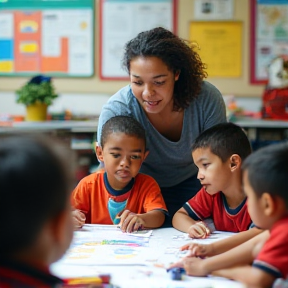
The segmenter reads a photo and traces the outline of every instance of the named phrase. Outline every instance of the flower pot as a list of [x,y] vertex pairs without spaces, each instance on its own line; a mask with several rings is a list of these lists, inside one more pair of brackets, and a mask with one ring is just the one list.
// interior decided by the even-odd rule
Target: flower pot
[[26,121],[46,121],[47,117],[47,105],[43,103],[37,102],[37,103],[30,105],[26,106]]

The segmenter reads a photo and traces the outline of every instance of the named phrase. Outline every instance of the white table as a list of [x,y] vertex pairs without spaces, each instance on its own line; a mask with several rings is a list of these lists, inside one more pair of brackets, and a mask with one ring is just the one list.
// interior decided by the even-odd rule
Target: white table
[[[197,241],[207,243],[231,236],[231,233],[213,234],[210,239],[198,240],[193,240],[188,238],[187,234],[180,232],[173,228],[167,228],[155,229],[149,239],[149,245],[145,247],[130,248],[137,253],[131,255],[123,254],[116,258],[112,251],[106,250],[109,245],[95,246],[95,243],[101,239],[102,235],[108,235],[107,232],[90,230],[91,226],[75,233],[74,243],[71,247],[70,251],[74,250],[80,253],[84,249],[93,249],[88,251],[92,251],[96,246],[96,254],[92,258],[86,259],[82,257],[84,254],[79,253],[78,256],[67,260],[67,256],[72,255],[70,252],[61,260],[53,264],[50,268],[52,273],[62,278],[89,276],[94,276],[107,273],[111,274],[111,283],[122,288],[148,288],[153,287],[162,288],[176,288],[195,287],[200,288],[217,287],[244,288],[242,284],[222,278],[210,277],[191,277],[185,275],[181,281],[171,280],[169,273],[167,273],[165,268],[171,263],[183,256],[179,252],[179,247],[191,241]],[[81,239],[85,239],[85,245],[84,247]],[[112,245],[115,253],[117,246]],[[125,249],[132,246],[121,246]],[[163,265],[166,267],[157,267]]]

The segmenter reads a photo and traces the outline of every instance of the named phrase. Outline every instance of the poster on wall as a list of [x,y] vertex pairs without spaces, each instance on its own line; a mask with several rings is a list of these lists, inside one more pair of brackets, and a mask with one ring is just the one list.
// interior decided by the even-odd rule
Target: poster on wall
[[62,76],[74,76],[87,77],[93,75],[94,71],[93,62],[93,0],[61,1],[50,0],[46,1],[29,2],[25,3],[18,0],[10,0],[0,4],[1,8],[0,13],[0,75],[13,76],[43,74]]
[[176,32],[176,16],[177,0],[116,0],[101,0],[100,3],[100,55],[100,78],[105,80],[126,80],[128,77],[127,73],[121,66],[121,60],[123,56],[125,43],[136,36],[140,32],[161,26],[174,32]]
[[202,60],[207,66],[207,72],[209,77],[240,77],[242,74],[242,33],[243,23],[239,21],[194,21],[190,23],[190,30],[189,28],[190,35],[189,40],[198,44],[200,49],[198,52]]
[[263,84],[267,83],[268,75],[268,67],[272,60],[277,56],[288,55],[288,0],[251,0],[251,25],[252,29],[250,42],[251,68],[250,82],[253,84]]

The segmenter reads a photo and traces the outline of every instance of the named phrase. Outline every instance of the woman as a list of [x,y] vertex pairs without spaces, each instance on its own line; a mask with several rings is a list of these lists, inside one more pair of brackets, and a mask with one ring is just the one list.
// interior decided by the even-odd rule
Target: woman
[[190,148],[193,141],[201,132],[218,123],[226,121],[225,105],[221,94],[213,85],[202,80],[207,77],[205,66],[202,62],[193,45],[175,35],[168,30],[159,27],[140,33],[133,39],[126,43],[123,64],[129,74],[131,83],[114,94],[103,107],[100,115],[97,135],[97,139],[100,146],[101,130],[103,125],[107,120],[116,115],[128,115],[137,119],[145,127],[149,154],[141,167],[140,172],[150,175],[157,181],[160,187],[169,212],[165,226],[170,226],[173,215],[187,200],[194,196],[201,187],[197,177],[197,169],[193,162]]

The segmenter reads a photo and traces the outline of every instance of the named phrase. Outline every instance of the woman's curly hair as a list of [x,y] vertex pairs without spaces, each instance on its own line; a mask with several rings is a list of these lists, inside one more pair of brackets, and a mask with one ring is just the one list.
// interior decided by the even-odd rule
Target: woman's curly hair
[[201,89],[202,80],[207,77],[206,66],[202,61],[199,55],[195,50],[199,46],[195,43],[192,43],[177,36],[167,29],[160,27],[158,27],[153,29],[139,33],[136,37],[126,43],[125,48],[124,56],[122,60],[122,65],[130,74],[130,61],[137,57],[157,57],[163,61],[174,74],[180,72],[179,80],[175,82],[174,89],[174,110],[176,110],[187,108],[193,99],[197,97]]

